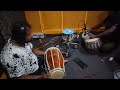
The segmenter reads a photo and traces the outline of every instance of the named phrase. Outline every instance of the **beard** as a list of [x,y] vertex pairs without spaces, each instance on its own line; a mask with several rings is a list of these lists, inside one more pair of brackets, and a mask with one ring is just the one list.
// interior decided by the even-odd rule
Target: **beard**
[[26,43],[32,42],[32,37],[30,40],[26,40],[25,44]]

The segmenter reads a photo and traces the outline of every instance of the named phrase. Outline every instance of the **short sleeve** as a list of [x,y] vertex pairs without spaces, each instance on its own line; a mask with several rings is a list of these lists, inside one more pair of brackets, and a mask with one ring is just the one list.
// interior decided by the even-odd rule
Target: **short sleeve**
[[108,22],[110,18],[110,16],[107,16],[103,22],[104,24]]
[[28,44],[32,50],[33,47],[33,44],[32,43],[28,43]]
[[31,51],[33,48],[33,44],[31,43],[26,43],[25,48]]

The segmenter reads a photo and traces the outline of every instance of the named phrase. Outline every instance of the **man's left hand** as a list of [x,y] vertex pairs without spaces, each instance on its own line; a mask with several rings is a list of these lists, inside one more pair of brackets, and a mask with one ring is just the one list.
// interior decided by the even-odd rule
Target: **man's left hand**
[[37,55],[44,55],[44,51],[40,50],[38,49],[40,48],[35,48],[37,49],[33,49],[33,53]]
[[90,39],[97,38],[97,35],[91,34],[90,35]]

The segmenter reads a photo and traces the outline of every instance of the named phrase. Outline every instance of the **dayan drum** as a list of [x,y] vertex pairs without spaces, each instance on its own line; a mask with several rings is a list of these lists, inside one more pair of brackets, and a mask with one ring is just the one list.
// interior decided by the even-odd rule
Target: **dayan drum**
[[59,49],[55,47],[50,47],[52,48],[48,48],[45,52],[45,65],[47,72],[50,76],[50,78],[55,79],[63,79],[65,75],[65,68],[64,63],[64,59],[62,55],[62,54]]
[[92,39],[86,39],[85,42],[86,48],[90,49],[91,50],[97,50],[102,44],[100,38],[94,38]]

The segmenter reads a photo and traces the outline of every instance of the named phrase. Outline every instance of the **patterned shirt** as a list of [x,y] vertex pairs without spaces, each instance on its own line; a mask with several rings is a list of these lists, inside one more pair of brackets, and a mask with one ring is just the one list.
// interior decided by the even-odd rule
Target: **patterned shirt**
[[1,62],[6,68],[9,74],[10,78],[19,77],[23,75],[27,75],[33,73],[39,68],[38,61],[38,60],[36,56],[32,51],[33,46],[32,43],[27,43],[26,42],[25,47],[21,47],[13,45],[12,44],[10,41],[10,38],[8,41],[1,52],[0,56],[0,60]]

